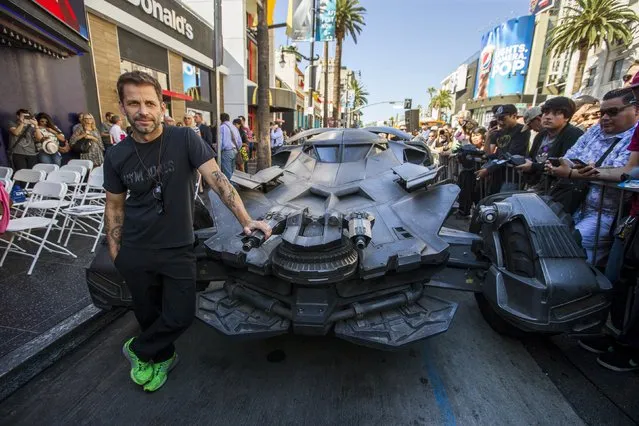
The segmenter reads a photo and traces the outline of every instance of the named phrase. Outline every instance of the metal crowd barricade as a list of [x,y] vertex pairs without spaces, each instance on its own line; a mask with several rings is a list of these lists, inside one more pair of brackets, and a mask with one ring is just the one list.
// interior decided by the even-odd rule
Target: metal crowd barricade
[[603,208],[606,191],[609,188],[619,190],[619,200],[616,217],[616,223],[619,224],[623,218],[624,208],[624,204],[627,200],[628,195],[627,192],[632,193],[639,194],[639,188],[627,188],[621,184],[598,181],[591,181],[590,183],[601,187],[601,190],[599,194],[596,225],[595,232],[595,241],[593,251],[593,257],[592,261],[595,266],[597,262],[598,247],[600,239],[601,229],[601,223],[603,212]]

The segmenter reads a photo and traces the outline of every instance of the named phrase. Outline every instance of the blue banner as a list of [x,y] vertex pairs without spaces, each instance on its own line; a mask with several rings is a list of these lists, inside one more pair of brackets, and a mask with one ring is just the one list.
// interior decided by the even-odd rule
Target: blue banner
[[319,6],[316,25],[316,41],[322,42],[335,41],[336,14],[336,0],[319,0]]
[[495,28],[483,36],[482,41],[475,88],[474,99],[523,93],[527,73],[529,65],[535,26],[535,17],[531,15],[510,20]]

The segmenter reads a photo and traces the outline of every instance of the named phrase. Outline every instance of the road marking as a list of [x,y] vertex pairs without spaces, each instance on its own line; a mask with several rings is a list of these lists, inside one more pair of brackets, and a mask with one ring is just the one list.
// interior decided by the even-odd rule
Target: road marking
[[430,359],[429,354],[431,353],[428,342],[426,342],[423,347],[424,352],[423,357],[423,363],[426,370],[431,387],[435,396],[436,402],[438,406],[443,423],[442,424],[446,426],[456,426],[456,421],[453,410],[446,392],[444,384],[439,375],[434,362]]

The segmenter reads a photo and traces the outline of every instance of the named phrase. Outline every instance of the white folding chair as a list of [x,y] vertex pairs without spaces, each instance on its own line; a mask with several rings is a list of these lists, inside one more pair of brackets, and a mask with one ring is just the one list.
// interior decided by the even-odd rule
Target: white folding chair
[[[25,185],[23,189],[27,191],[28,194],[30,194],[32,187],[37,183],[45,180],[46,176],[45,172],[41,170],[26,169],[22,169],[15,172],[13,180],[15,187],[15,182],[24,182]],[[27,204],[28,200],[13,203],[12,208],[14,209],[13,212],[14,217],[17,217],[21,211],[22,207]]]
[[[52,212],[52,217],[38,216],[26,216],[15,219],[10,219],[7,230],[12,235],[0,261],[0,267],[3,266],[9,251],[19,254],[25,255],[34,258],[26,275],[31,275],[43,249],[50,252],[72,256],[76,258],[75,254],[63,247],[48,241],[48,237],[52,228],[57,222],[56,218],[60,210],[61,205],[67,192],[66,184],[55,182],[37,182],[33,189],[33,196],[26,205],[25,214],[29,211],[31,203],[48,199],[57,200],[58,204],[54,208],[50,209]],[[38,245],[39,246],[35,254],[28,253],[20,248],[14,248],[14,240],[17,236]],[[40,237],[30,232],[36,230],[45,230],[44,235]]]
[[[94,237],[94,244],[92,250],[94,253],[98,240],[102,233],[105,206],[102,204],[89,204],[106,196],[103,187],[104,180],[102,167],[97,167],[90,173],[84,194],[79,205],[64,209],[63,213],[69,217],[72,217],[72,224],[65,241],[64,246],[66,247],[72,234],[90,237]],[[82,232],[74,231],[76,224],[82,228]]]
[[91,160],[73,159],[67,163],[67,165],[78,166],[82,166],[86,168],[89,172],[94,169],[93,168],[94,164]]
[[5,178],[9,179],[12,177],[13,173],[13,169],[9,167],[0,166],[0,178]]
[[[66,169],[64,170],[61,169],[52,173],[47,176],[47,181],[61,183],[65,183],[67,187],[67,193],[61,207],[69,207],[76,204],[79,196],[80,190],[81,176],[79,172]],[[69,223],[70,217],[65,215],[65,218],[59,234],[57,242],[61,242],[64,231]]]
[[103,167],[101,165],[90,171],[84,193],[79,197],[81,198],[80,205],[84,205],[89,203],[96,202],[102,204],[106,197],[106,193],[103,187],[104,179]]
[[81,174],[81,182],[84,182],[86,176],[89,169],[83,165],[77,165],[79,164],[71,165],[73,164],[68,164],[61,167],[59,171],[75,171]]
[[34,165],[32,169],[35,170],[41,170],[45,172],[48,176],[48,174],[59,170],[59,166],[55,164],[48,164],[41,163]]

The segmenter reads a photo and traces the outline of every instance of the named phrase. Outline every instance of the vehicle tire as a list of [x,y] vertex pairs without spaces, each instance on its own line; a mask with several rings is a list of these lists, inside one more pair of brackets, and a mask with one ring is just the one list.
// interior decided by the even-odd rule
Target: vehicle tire
[[[518,275],[531,278],[535,276],[534,261],[534,253],[525,224],[519,220],[515,220],[504,225],[500,231],[500,236],[505,257],[505,265],[507,270]],[[501,317],[482,293],[475,293],[475,298],[479,309],[482,316],[492,329],[498,333],[510,337],[520,339],[535,334],[534,332],[526,332],[516,327]]]

